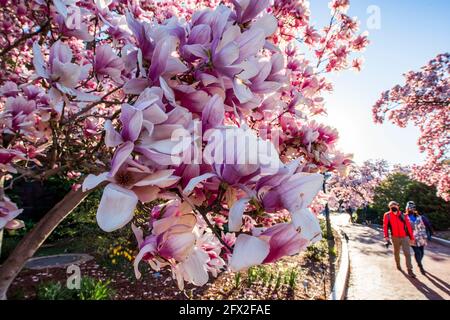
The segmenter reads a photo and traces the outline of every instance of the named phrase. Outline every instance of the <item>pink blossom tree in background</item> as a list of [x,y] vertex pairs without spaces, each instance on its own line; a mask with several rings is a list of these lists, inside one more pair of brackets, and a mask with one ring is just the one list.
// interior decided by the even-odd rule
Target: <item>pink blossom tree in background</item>
[[0,298],[6,298],[7,289],[22,267],[58,224],[95,188],[104,188],[96,220],[102,230],[110,232],[130,224],[137,206],[148,210],[149,220],[144,229],[131,224],[140,248],[134,264],[136,276],[140,278],[139,264],[145,262],[155,269],[170,268],[181,289],[186,282],[201,286],[224,269],[237,271],[295,254],[320,239],[321,229],[310,207],[322,185],[324,172],[344,172],[352,158],[336,149],[337,131],[315,121],[314,116],[325,113],[323,93],[333,90],[327,74],[361,67],[361,59],[354,55],[368,46],[367,34],[359,32],[358,20],[348,17],[349,0],[334,0],[330,2],[331,23],[321,30],[310,24],[309,1],[248,0],[214,1],[42,0],[0,0],[0,48],[0,122],[2,147],[0,151],[1,188],[0,229],[14,219],[21,210],[4,195],[18,180],[43,181],[58,174],[74,181],[72,191],[39,221],[36,227],[26,235],[0,268]]
[[450,137],[449,133],[450,127],[450,53],[439,54],[418,72],[411,71],[405,74],[405,84],[396,86],[388,91],[384,92],[373,108],[374,119],[376,123],[383,123],[387,117],[389,121],[401,127],[406,127],[410,122],[418,127],[421,133],[418,143],[421,152],[425,153],[427,157],[425,164],[413,166],[413,174],[414,178],[431,186],[437,186],[438,195],[450,202],[450,167],[448,157],[448,150],[450,143]]
[[365,161],[362,165],[353,164],[349,167],[347,175],[340,175],[334,174],[329,181],[327,185],[329,189],[328,198],[328,202],[331,209],[338,211],[341,209],[350,209],[354,210],[362,208],[366,210],[368,206],[373,200],[377,186],[383,181],[390,172],[389,164],[384,160]]

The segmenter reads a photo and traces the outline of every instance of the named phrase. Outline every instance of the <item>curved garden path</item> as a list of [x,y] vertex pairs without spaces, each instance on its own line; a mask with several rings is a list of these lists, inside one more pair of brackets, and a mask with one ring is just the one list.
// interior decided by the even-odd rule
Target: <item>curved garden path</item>
[[[365,226],[349,224],[349,215],[332,215],[332,221],[335,226],[345,232],[349,239],[350,269],[350,279],[347,299],[354,300],[450,300],[450,248],[434,243],[430,243],[426,250],[424,261],[425,268],[429,273],[425,276],[420,273],[413,258],[417,279],[412,279],[396,269],[392,249],[386,249],[383,244],[384,240],[381,230]],[[402,267],[404,264],[404,258],[402,254]]]

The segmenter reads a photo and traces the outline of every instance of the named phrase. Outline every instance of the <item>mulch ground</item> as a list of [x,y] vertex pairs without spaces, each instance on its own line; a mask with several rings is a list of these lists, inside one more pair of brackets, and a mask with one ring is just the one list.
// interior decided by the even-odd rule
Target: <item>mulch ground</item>
[[[129,272],[121,272],[113,271],[101,266],[94,260],[80,265],[82,275],[105,281],[110,281],[110,285],[115,291],[114,299],[121,300],[216,300],[220,299],[231,300],[320,300],[327,299],[331,291],[334,275],[338,268],[337,264],[334,258],[328,256],[318,261],[313,261],[304,253],[297,256],[286,258],[274,264],[258,268],[260,275],[263,270],[264,277],[258,276],[250,281],[247,272],[242,272],[239,277],[230,272],[224,272],[214,279],[210,278],[210,283],[201,288],[187,285],[184,291],[180,291],[171,276],[171,272],[167,270],[160,272],[144,272],[141,280],[134,279]],[[36,291],[39,284],[51,281],[58,281],[65,285],[68,276],[66,269],[56,268],[42,270],[23,270],[15,280],[9,291],[9,299],[36,299]],[[295,285],[289,284],[288,279],[293,270],[296,270]],[[336,243],[336,248],[340,248],[340,243]]]

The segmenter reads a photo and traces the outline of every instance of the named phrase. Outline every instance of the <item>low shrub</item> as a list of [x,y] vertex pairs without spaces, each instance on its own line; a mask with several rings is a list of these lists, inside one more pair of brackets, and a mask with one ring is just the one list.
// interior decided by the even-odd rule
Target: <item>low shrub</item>
[[308,247],[306,251],[306,257],[312,261],[315,262],[319,262],[326,258],[328,254],[329,250],[328,248],[328,244],[327,240],[324,239],[319,242],[315,244]]
[[82,277],[80,283],[80,289],[70,289],[63,285],[59,282],[53,281],[43,283],[38,286],[36,296],[37,300],[108,300],[112,299],[114,295],[114,291],[110,286],[110,282],[106,280],[106,282],[89,277]]
[[45,283],[40,284],[37,289],[37,293],[36,298],[39,300],[74,300],[74,292],[61,284],[60,282],[55,282],[51,282]]
[[78,296],[79,300],[109,300],[113,298],[114,294],[114,290],[110,286],[110,281],[103,282],[102,280],[98,280],[88,277],[82,277],[81,282],[80,291],[79,289]]

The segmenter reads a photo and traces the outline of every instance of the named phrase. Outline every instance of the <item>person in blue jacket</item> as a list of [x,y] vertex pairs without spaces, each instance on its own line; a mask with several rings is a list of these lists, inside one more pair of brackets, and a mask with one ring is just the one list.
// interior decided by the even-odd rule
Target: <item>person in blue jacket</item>
[[427,238],[426,225],[424,221],[423,216],[419,214],[419,213],[414,202],[408,201],[406,208],[406,212],[410,221],[414,236],[414,244],[411,246],[414,252],[415,259],[422,274],[426,274],[423,264],[423,260],[425,252],[424,251],[426,245],[427,247]]

